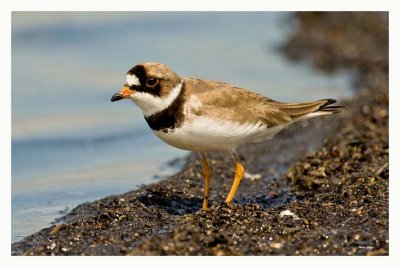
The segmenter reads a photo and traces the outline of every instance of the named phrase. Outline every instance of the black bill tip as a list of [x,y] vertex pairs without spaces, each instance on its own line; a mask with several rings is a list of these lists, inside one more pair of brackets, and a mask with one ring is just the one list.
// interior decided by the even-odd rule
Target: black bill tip
[[123,99],[123,97],[118,93],[117,93],[113,95],[111,99],[112,103],[113,102]]

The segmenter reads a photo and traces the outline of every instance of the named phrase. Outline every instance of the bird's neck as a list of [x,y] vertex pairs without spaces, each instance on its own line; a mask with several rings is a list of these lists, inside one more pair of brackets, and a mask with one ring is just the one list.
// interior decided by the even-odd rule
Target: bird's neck
[[175,97],[173,99],[167,107],[159,111],[148,116],[144,112],[144,117],[151,129],[157,131],[161,130],[165,131],[172,130],[179,127],[183,123],[184,119],[183,109],[184,101],[184,96],[185,86],[183,80],[179,85],[174,88],[166,98],[170,97],[171,95]]

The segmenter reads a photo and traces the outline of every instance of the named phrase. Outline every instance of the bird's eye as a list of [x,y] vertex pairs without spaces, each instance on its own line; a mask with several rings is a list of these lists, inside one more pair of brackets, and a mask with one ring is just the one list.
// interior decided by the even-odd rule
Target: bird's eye
[[146,85],[150,87],[153,87],[157,85],[159,81],[159,79],[155,78],[148,78],[146,82]]

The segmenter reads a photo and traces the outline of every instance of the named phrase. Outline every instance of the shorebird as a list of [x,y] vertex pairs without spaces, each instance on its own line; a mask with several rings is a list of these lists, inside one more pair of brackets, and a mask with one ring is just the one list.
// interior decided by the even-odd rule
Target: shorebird
[[233,183],[226,199],[227,204],[232,201],[244,174],[244,169],[236,151],[239,146],[250,143],[256,143],[271,138],[287,126],[297,121],[323,115],[333,114],[342,110],[343,106],[332,106],[336,101],[332,99],[324,99],[310,102],[292,103],[286,103],[275,101],[262,95],[223,82],[211,81],[194,78],[181,78],[170,68],[164,64],[158,63],[144,63],[135,66],[128,71],[124,85],[120,91],[112,96],[111,101],[117,101],[123,99],[129,99],[142,109],[146,121],[157,137],[170,145],[180,149],[198,152],[201,159],[205,181],[202,209],[207,211],[211,175],[211,171],[204,152],[219,151],[225,151],[231,154],[235,162],[235,169]]

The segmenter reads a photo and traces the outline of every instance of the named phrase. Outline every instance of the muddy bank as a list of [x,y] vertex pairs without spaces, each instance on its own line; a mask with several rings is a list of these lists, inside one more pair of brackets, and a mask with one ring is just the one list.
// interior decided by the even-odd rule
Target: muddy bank
[[343,67],[355,70],[360,74],[354,88],[358,93],[355,99],[344,104],[350,108],[342,114],[313,119],[306,123],[293,125],[272,140],[256,145],[242,147],[239,151],[247,171],[262,177],[258,179],[245,179],[240,186],[233,204],[228,206],[223,203],[231,185],[233,172],[233,160],[222,154],[209,154],[213,174],[210,198],[211,209],[206,212],[200,211],[203,185],[201,163],[196,154],[190,154],[186,165],[181,172],[167,179],[131,192],[80,205],[58,221],[56,226],[44,229],[12,245],[12,255],[388,255],[388,249],[388,96],[388,24],[386,14],[366,13],[300,13],[295,16],[300,26],[284,47],[285,53],[295,60],[303,59],[310,60],[318,67],[330,71]]

